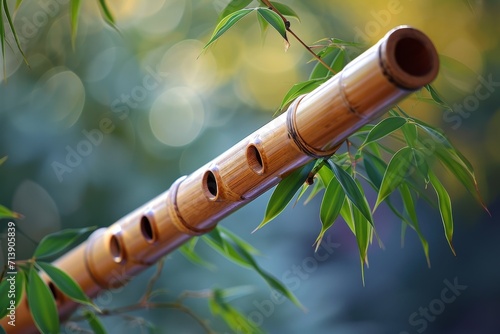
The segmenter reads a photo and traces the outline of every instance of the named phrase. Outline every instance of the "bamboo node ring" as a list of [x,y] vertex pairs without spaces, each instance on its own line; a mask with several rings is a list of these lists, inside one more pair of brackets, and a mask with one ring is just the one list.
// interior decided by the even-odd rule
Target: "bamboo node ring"
[[296,120],[296,115],[297,109],[301,101],[306,95],[302,95],[297,98],[290,106],[287,112],[287,119],[286,119],[288,134],[293,140],[296,145],[299,149],[301,151],[307,155],[317,159],[322,158],[329,157],[333,155],[336,151],[338,147],[337,146],[332,149],[326,151],[314,148],[304,141],[298,132]]

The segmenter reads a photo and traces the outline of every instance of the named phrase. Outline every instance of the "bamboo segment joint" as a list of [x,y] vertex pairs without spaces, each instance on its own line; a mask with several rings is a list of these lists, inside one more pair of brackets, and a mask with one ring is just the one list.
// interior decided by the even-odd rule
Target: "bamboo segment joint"
[[[179,231],[186,234],[195,236],[204,234],[210,232],[215,226],[211,226],[208,228],[199,228],[195,226],[192,226],[186,222],[181,213],[178,206],[177,202],[177,198],[178,190],[181,184],[186,178],[186,176],[183,176],[176,181],[171,187],[167,199],[167,205],[168,211],[172,221]],[[216,181],[215,176],[212,171],[208,171],[203,178],[203,183],[209,195],[206,195],[211,199],[216,198],[218,194],[218,185]]]
[[326,151],[317,149],[308,144],[299,134],[296,119],[297,109],[301,101],[306,95],[302,95],[295,100],[290,106],[287,112],[287,119],[286,119],[288,134],[292,139],[301,152],[313,158],[324,158],[333,155],[336,151],[338,147],[331,149]]

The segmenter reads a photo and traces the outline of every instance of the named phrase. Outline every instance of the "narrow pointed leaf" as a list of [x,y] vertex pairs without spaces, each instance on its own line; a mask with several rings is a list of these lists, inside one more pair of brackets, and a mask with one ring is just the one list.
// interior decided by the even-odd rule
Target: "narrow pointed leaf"
[[224,237],[230,240],[250,254],[257,255],[261,254],[260,253],[257,249],[247,242],[226,228],[221,226],[217,226],[216,228],[218,229],[220,234],[221,234],[224,239]]
[[461,159],[457,156],[448,150],[439,148],[435,150],[435,154],[443,165],[458,179],[467,190],[485,210],[485,211],[489,213],[489,211],[481,196],[476,179],[474,173],[469,170]]
[[411,225],[416,232],[419,238],[422,245],[427,262],[428,266],[430,267],[429,245],[427,241],[423,235],[421,231],[416,212],[414,201],[409,188],[405,183],[400,185],[400,193],[403,200],[404,208],[406,213],[410,219]]
[[235,24],[255,9],[241,9],[226,16],[218,23],[208,43],[204,46],[203,50],[207,48],[219,38],[228,30]]
[[84,316],[93,332],[93,333],[98,334],[106,334],[107,332],[104,326],[98,317],[95,313],[89,310],[85,310],[83,313]]
[[[325,48],[324,52],[319,52],[318,54],[325,62],[329,64],[332,69],[336,72],[339,72],[345,65],[345,51],[337,47],[334,46]],[[334,74],[328,70],[324,65],[318,62],[311,73],[309,79],[330,78]]]
[[320,178],[315,183],[309,195],[304,202],[304,205],[306,205],[312,201],[319,193],[322,190],[326,188]]
[[439,208],[445,232],[445,236],[454,255],[456,255],[452,242],[453,232],[453,219],[451,202],[450,197],[448,193],[437,177],[431,172],[429,175],[430,181],[437,194],[439,204]]
[[[18,37],[17,32],[13,23],[8,6],[7,0],[2,0],[3,2],[3,7],[5,15],[7,19],[8,24],[13,34],[17,47],[21,54],[23,59],[27,65],[29,65],[21,45]],[[4,39],[5,37],[5,30],[4,32]]]
[[89,228],[75,229],[68,229],[48,235],[42,239],[37,247],[33,256],[37,259],[44,259],[66,251],[67,249],[75,244],[81,236],[95,229],[95,227],[87,227]]
[[288,40],[286,27],[284,22],[282,18],[275,12],[274,11],[267,8],[258,8],[257,10],[258,14],[264,18],[282,37],[286,42],[288,44]]
[[452,110],[452,108],[442,99],[440,95],[434,87],[430,84],[429,84],[425,86],[426,89],[430,94],[433,100],[439,105],[448,110]]
[[297,98],[302,95],[306,94],[312,91],[318,87],[326,81],[325,77],[318,79],[314,79],[299,83],[295,84],[285,95],[283,99],[279,108],[280,111],[287,107],[291,103]]
[[361,213],[354,205],[350,205],[351,214],[352,220],[354,223],[356,239],[358,247],[360,254],[361,267],[363,287],[365,285],[364,266],[365,263],[368,264],[367,252],[370,241],[371,235],[371,231],[372,227],[366,219]]
[[60,269],[47,262],[37,261],[36,264],[47,274],[58,289],[63,293],[73,300],[79,303],[87,305],[93,307],[97,310],[100,311],[94,303],[89,299],[75,280],[66,273]]
[[16,10],[19,8],[23,0],[16,0],[15,9]]
[[30,267],[27,288],[28,305],[35,324],[39,331],[43,333],[59,333],[59,317],[53,295],[49,288],[40,277],[34,267]]
[[285,4],[271,1],[271,3],[283,16],[287,16],[292,17],[296,19],[300,22],[300,19],[298,15],[292,8]]
[[410,147],[414,148],[417,142],[418,138],[418,130],[415,124],[411,123],[407,123],[401,127],[402,131],[407,143]]
[[383,138],[389,135],[400,128],[407,123],[406,119],[402,117],[388,117],[381,121],[376,126],[372,128],[364,142],[361,147],[362,148],[368,144],[374,142]]
[[197,254],[194,250],[189,247],[189,244],[183,244],[179,249],[179,250],[184,257],[194,264],[204,267],[211,270],[215,269],[214,265],[206,261]]
[[218,19],[217,24],[221,21],[226,17],[231,14],[244,8],[249,5],[252,1],[253,0],[231,0],[227,5],[221,12]]
[[6,218],[10,218],[17,219],[22,218],[22,215],[18,213],[14,212],[7,208],[1,205],[0,206],[0,219]]
[[1,295],[0,302],[0,319],[1,319],[6,315],[7,315],[9,311],[8,308],[10,305],[10,300],[11,299],[7,298],[9,292],[10,286],[10,282],[5,279],[4,280],[0,282],[0,297]]
[[261,30],[261,34],[263,39],[264,39],[268,30],[269,26],[269,24],[261,15],[257,15],[258,22]]
[[243,249],[239,248],[238,250],[241,254],[251,265],[254,269],[267,283],[270,287],[281,293],[281,294],[287,298],[298,307],[304,310],[306,310],[294,294],[281,282],[273,276],[268,273],[261,268],[256,262],[254,258],[247,252]]
[[71,40],[73,48],[74,50],[75,46],[75,42],[77,33],[78,26],[78,22],[79,14],[81,6],[81,1],[79,0],[71,0],[70,22],[71,28]]
[[[4,156],[3,158],[0,158],[0,166],[4,163],[5,163],[6,160],[7,162],[8,156]],[[0,22],[1,24],[1,20],[0,18]]]
[[316,241],[316,252],[320,245],[326,231],[332,226],[339,215],[345,199],[345,194],[340,184],[336,178],[332,178],[326,189],[321,205],[320,210],[320,216],[322,227],[319,235]]
[[331,166],[336,178],[337,178],[345,193],[353,205],[357,207],[361,213],[368,221],[373,226],[373,220],[371,212],[364,195],[361,192],[352,176],[349,174],[342,168],[338,165],[336,163],[332,162]]
[[356,236],[355,224],[352,215],[350,205],[351,207],[351,202],[347,200],[344,200],[340,213],[340,214],[350,229],[354,236]]
[[314,160],[306,165],[296,170],[281,181],[275,189],[267,205],[264,219],[254,231],[254,232],[264,226],[279,215],[283,211],[306,180],[315,163]]
[[[6,61],[5,52],[5,38],[6,40],[5,28],[3,19],[3,15],[2,6],[0,2],[0,44],[2,57],[3,77],[4,81],[8,80],[7,79]],[[1,162],[3,163],[4,162],[6,157],[4,157]]]
[[232,245],[226,242],[220,235],[218,230],[214,230],[209,233],[201,237],[203,241],[208,245],[225,257],[229,260],[243,267],[247,268],[251,268],[253,266],[245,258],[240,255]]
[[114,27],[115,25],[115,20],[112,13],[107,4],[106,0],[99,0],[99,5],[104,17],[106,22],[112,26]]
[[397,152],[391,159],[388,165],[383,178],[380,188],[374,210],[379,206],[379,204],[397,188],[405,178],[412,163],[413,159],[413,153],[411,147],[404,147]]

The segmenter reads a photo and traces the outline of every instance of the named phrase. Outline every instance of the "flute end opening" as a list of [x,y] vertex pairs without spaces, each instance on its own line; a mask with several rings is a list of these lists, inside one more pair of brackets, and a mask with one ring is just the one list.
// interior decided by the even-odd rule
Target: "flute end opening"
[[419,30],[408,26],[401,26],[390,31],[381,46],[381,61],[385,71],[395,83],[403,88],[411,90],[419,89],[433,81],[437,76],[439,69],[439,58],[435,47],[429,37]]

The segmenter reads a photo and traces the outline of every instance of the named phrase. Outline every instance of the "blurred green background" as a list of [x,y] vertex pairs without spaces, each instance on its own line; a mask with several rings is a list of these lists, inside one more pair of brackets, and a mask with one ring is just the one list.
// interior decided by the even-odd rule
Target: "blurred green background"
[[[227,0],[109,0],[121,34],[103,24],[96,1],[84,1],[74,51],[71,45],[67,0],[37,0],[23,3],[14,20],[31,68],[22,63],[19,53],[6,49],[6,78],[0,86],[0,156],[8,155],[8,160],[0,169],[0,202],[26,216],[16,224],[24,234],[37,241],[47,234],[67,227],[106,226],[168,188],[174,180],[198,168],[271,119],[282,98],[293,83],[307,79],[311,66],[308,55],[295,40],[286,54],[279,36],[271,30],[263,44],[255,18],[246,18],[207,52],[199,56]],[[339,222],[326,234],[331,254],[325,250],[315,258],[312,245],[320,229],[319,198],[308,205],[290,208],[259,233],[249,234],[262,219],[269,193],[221,222],[262,251],[261,266],[285,282],[309,310],[306,314],[288,302],[278,304],[271,302],[269,289],[255,273],[240,268],[201,246],[203,257],[218,264],[214,271],[192,265],[177,252],[169,256],[160,283],[173,298],[185,290],[251,285],[256,291],[233,302],[246,315],[270,333],[477,333],[498,333],[500,329],[500,252],[498,216],[500,205],[498,167],[500,160],[500,93],[500,49],[499,2],[494,0],[448,1],[414,0],[367,1],[283,0],[300,14],[301,22],[292,21],[292,28],[309,44],[327,36],[374,43],[395,26],[408,23],[424,31],[433,39],[444,62],[436,85],[449,104],[462,111],[453,115],[413,100],[406,105],[409,113],[441,128],[474,165],[480,188],[493,217],[489,217],[455,179],[445,178],[454,202],[456,258],[452,255],[444,237],[439,213],[424,204],[419,207],[421,226],[430,243],[432,269],[428,267],[417,236],[409,231],[402,249],[399,222],[385,207],[376,212],[376,225],[387,249],[370,248],[370,267],[366,272],[366,287],[362,286],[357,246],[351,233]],[[161,333],[203,333],[199,326],[183,313],[168,310],[135,312],[158,326]],[[103,295],[96,303],[106,308],[136,302],[153,270],[140,275],[124,289]],[[137,322],[118,317],[103,320],[111,333],[142,333]],[[36,245],[18,232],[18,258],[30,257]],[[203,317],[211,317],[204,299],[187,303]],[[230,332],[220,320],[210,318],[210,324],[220,333]],[[67,153],[80,150],[84,155],[67,162]],[[93,134],[93,145],[83,143]]]

